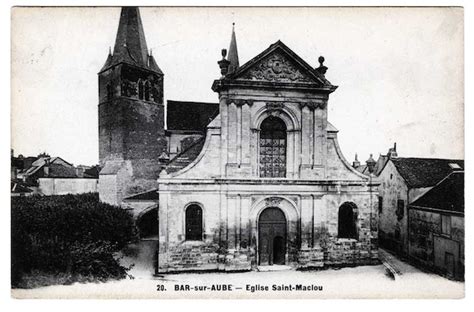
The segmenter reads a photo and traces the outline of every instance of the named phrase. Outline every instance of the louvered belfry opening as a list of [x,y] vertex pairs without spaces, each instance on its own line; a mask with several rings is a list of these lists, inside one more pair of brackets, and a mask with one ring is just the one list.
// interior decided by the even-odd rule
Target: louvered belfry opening
[[286,177],[286,150],[287,142],[286,125],[279,117],[270,116],[263,121],[260,128],[260,156],[259,154],[260,177]]

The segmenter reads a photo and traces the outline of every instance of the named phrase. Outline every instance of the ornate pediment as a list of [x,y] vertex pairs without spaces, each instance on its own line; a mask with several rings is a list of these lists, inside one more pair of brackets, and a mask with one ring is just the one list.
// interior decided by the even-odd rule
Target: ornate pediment
[[236,79],[241,79],[255,81],[281,82],[285,82],[289,83],[293,82],[304,83],[313,83],[317,82],[311,75],[305,72],[306,70],[299,66],[286,55],[280,51],[275,51],[258,62],[237,76]]

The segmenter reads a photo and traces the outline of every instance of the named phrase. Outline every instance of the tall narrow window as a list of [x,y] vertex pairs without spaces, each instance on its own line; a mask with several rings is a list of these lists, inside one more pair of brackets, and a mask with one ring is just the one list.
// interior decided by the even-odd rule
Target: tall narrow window
[[338,214],[338,238],[350,238],[357,239],[357,230],[356,226],[357,218],[357,207],[354,203],[346,202],[340,206]]
[[271,116],[262,121],[260,132],[260,150],[259,161],[260,177],[286,177],[286,124],[279,118]]
[[202,209],[197,205],[192,205],[188,206],[185,213],[185,232],[186,230],[185,236],[186,240],[202,240],[202,233],[203,229],[202,222]]
[[451,233],[451,217],[447,215],[441,215],[441,233],[446,235],[450,235]]
[[150,82],[146,81],[144,87],[144,96],[145,100],[149,101],[150,99],[150,95],[151,87]]
[[397,208],[396,212],[397,218],[399,221],[404,218],[404,207],[405,205],[404,200],[399,199],[398,201],[397,199]]
[[144,97],[144,86],[143,81],[139,80],[138,85],[138,95],[139,99],[143,99]]
[[113,92],[112,87],[110,84],[107,84],[106,88],[107,100],[111,100],[113,96]]

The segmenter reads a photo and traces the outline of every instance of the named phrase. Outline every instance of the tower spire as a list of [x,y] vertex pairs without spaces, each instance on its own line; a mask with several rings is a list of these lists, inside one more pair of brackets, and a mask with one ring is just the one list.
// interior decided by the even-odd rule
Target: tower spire
[[140,14],[138,7],[122,7],[118,30],[117,32],[115,44],[113,52],[114,63],[124,62],[142,66],[147,66],[148,60],[148,50]]
[[228,54],[228,58],[227,58],[230,62],[228,70],[228,74],[230,74],[236,71],[239,67],[239,62],[237,45],[235,31],[235,23],[232,23],[232,32],[230,45]]

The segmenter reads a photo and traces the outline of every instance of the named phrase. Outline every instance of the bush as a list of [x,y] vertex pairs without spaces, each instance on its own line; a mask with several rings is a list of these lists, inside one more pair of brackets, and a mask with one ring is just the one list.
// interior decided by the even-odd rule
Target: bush
[[44,197],[36,196],[12,198],[11,230],[12,234],[12,287],[23,287],[22,279],[33,272],[42,272],[46,275],[55,275],[68,276],[68,281],[89,279],[102,281],[112,278],[122,278],[126,276],[127,269],[121,266],[112,254],[123,248],[128,243],[136,239],[136,233],[134,223],[131,215],[123,209],[99,202],[97,193],[76,195],[51,196]]

